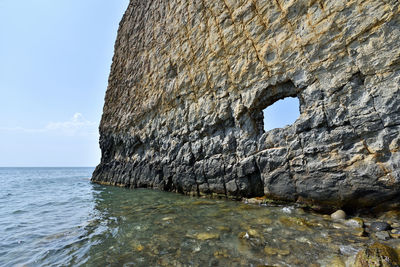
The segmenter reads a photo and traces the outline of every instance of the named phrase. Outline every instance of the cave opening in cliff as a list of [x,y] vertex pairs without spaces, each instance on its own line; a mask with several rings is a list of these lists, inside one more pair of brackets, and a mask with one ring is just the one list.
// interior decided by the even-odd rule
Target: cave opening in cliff
[[264,131],[268,131],[277,128],[282,128],[286,126],[294,123],[300,115],[300,105],[298,97],[286,97],[274,103],[263,110],[264,120]]

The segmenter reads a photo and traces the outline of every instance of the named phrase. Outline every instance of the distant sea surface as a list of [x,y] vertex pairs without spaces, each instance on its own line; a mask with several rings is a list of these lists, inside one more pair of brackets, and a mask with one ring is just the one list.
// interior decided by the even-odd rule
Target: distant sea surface
[[338,229],[322,216],[310,214],[291,206],[282,207],[263,207],[219,199],[204,199],[177,194],[145,189],[130,190],[116,187],[93,184],[89,181],[94,168],[0,168],[0,266],[254,266],[261,265],[298,266],[308,266],[313,263],[329,266],[326,262],[335,257],[354,254],[365,242],[363,238],[354,235],[352,230],[345,227]]
[[[85,243],[87,227],[91,218],[96,217],[95,200],[98,189],[90,183],[90,178],[94,168],[0,168],[0,266],[31,266],[75,264],[85,258],[85,250],[91,248]],[[78,244],[82,244],[82,248],[78,248]]]

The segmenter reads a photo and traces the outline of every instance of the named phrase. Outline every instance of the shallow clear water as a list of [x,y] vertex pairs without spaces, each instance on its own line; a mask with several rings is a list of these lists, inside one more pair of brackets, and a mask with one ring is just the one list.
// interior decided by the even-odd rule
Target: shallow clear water
[[92,168],[0,168],[0,266],[178,266],[254,266],[265,264],[284,266],[307,266],[313,263],[329,266],[329,261],[336,257],[352,255],[367,242],[368,238],[355,236],[353,229],[292,207],[260,207],[232,201],[193,198],[176,194],[143,189],[135,190],[104,186],[90,183]]

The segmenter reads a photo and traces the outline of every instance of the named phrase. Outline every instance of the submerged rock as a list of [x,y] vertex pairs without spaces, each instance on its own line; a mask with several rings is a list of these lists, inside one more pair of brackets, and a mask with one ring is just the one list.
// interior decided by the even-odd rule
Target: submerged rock
[[389,224],[385,222],[373,222],[369,227],[370,230],[375,232],[382,231],[386,231],[391,229],[391,228],[390,224]]
[[257,218],[255,222],[258,224],[264,225],[268,225],[272,224],[273,220],[269,218],[265,217],[259,217],[261,218]]
[[360,227],[358,228],[354,228],[354,235],[361,237],[365,237],[368,236],[368,235],[364,228]]
[[364,226],[364,221],[360,218],[352,218],[346,221],[345,222],[346,225],[354,228],[363,228]]
[[398,255],[394,249],[388,246],[381,243],[375,243],[358,252],[354,265],[357,267],[368,267],[372,266],[377,267],[390,267],[399,266],[400,262],[399,261]]
[[218,233],[214,233],[206,232],[204,233],[199,233],[193,236],[197,239],[200,240],[219,239],[220,235]]
[[215,251],[214,253],[214,257],[219,258],[229,258],[232,256],[228,254],[227,250],[221,250],[219,251]]
[[336,256],[332,258],[329,262],[327,266],[328,267],[346,267],[346,266],[344,262],[340,257]]
[[279,218],[280,223],[285,227],[294,228],[297,230],[302,231],[309,231],[312,229],[309,227],[313,226],[313,224],[302,218],[294,217],[289,217],[283,216]]
[[331,214],[331,218],[334,220],[338,220],[345,219],[346,217],[346,213],[342,210],[337,210],[337,211]]
[[264,252],[268,255],[277,255],[286,256],[290,254],[290,251],[287,249],[281,249],[273,247],[267,246],[264,248]]
[[400,229],[393,229],[390,233],[391,237],[394,238],[400,238]]
[[230,232],[231,230],[231,228],[227,226],[218,226],[216,227],[219,231],[224,232]]
[[377,232],[373,235],[375,235],[377,239],[383,240],[387,240],[390,239],[390,236],[388,232],[386,231],[379,231],[381,232]]

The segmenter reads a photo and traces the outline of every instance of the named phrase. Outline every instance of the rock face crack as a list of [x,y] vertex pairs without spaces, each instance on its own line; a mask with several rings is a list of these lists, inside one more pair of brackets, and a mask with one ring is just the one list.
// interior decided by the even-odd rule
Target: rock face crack
[[[325,1],[261,1],[163,0],[147,1],[131,0],[119,28],[100,129],[101,162],[93,173],[92,182],[131,187],[147,187],[193,195],[215,195],[232,198],[252,197],[265,195],[282,200],[297,201],[333,207],[360,208],[378,207],[388,208],[400,203],[400,60],[400,11],[398,3],[375,0]],[[299,97],[301,116],[290,126],[264,132],[262,109],[285,97]]]

